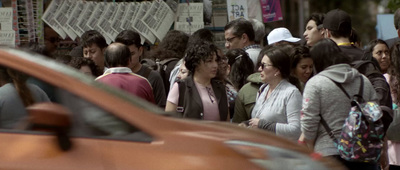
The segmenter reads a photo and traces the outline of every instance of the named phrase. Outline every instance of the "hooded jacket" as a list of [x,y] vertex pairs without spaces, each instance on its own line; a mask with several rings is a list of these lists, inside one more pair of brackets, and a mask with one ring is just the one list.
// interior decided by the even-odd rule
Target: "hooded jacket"
[[345,120],[348,116],[351,107],[350,100],[333,81],[340,83],[349,95],[352,96],[359,92],[360,84],[360,80],[359,76],[363,77],[364,84],[363,97],[365,101],[377,100],[376,93],[372,85],[366,77],[359,73],[356,69],[352,68],[347,64],[338,64],[336,65],[332,65],[310,79],[306,84],[303,95],[303,105],[301,123],[301,129],[307,140],[315,141],[314,146],[314,150],[320,153],[324,156],[335,155],[339,155],[333,141],[330,137],[320,121],[320,114],[331,129],[335,136],[338,138]]
[[254,107],[256,101],[257,93],[259,89],[263,83],[261,80],[259,72],[249,75],[247,78],[248,83],[243,86],[239,91],[235,100],[235,104],[234,113],[233,117],[232,122],[239,123],[249,120],[251,117],[251,113]]

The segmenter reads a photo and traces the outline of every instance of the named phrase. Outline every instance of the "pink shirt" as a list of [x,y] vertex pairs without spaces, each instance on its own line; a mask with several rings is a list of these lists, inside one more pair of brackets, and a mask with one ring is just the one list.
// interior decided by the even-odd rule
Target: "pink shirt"
[[[217,99],[211,86],[207,87],[195,82],[196,87],[199,93],[202,103],[203,106],[204,120],[220,121],[220,118]],[[172,103],[178,105],[179,99],[179,87],[178,83],[174,83],[174,84],[168,95],[168,96],[167,100]],[[185,99],[188,100],[190,99]]]

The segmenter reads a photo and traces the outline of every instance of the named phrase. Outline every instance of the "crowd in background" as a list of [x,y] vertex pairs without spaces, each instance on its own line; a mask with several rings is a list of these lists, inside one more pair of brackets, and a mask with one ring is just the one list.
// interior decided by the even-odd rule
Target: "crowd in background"
[[[123,30],[111,44],[107,44],[105,38],[97,30],[86,31],[81,37],[78,45],[67,55],[52,56],[55,60],[75,68],[88,75],[93,76],[95,80],[118,88],[157,105],[166,111],[180,113],[183,118],[187,118],[214,121],[229,121],[248,128],[258,128],[303,144],[324,156],[331,157],[341,162],[350,169],[400,169],[400,144],[394,127],[397,122],[396,115],[400,97],[396,94],[400,88],[398,81],[400,77],[400,43],[396,38],[386,41],[377,39],[372,41],[362,49],[351,24],[351,17],[344,11],[336,9],[324,14],[314,12],[307,21],[304,40],[292,36],[289,30],[282,27],[273,30],[266,36],[264,24],[256,20],[237,19],[228,23],[224,29],[226,53],[215,45],[213,32],[207,29],[200,29],[190,35],[174,30],[169,31],[156,49],[148,50],[141,42],[140,34],[132,30]],[[376,101],[382,106],[388,107],[390,111],[383,115],[384,126],[388,133],[387,145],[379,163],[349,162],[339,157],[335,145],[320,121],[325,120],[334,134],[339,135],[343,124],[351,106],[345,93],[341,93],[336,83],[340,83],[349,96],[355,95],[363,83],[363,99]],[[18,79],[18,75],[8,70],[0,69],[1,85],[0,94],[7,92],[11,82],[20,89],[31,92],[22,104],[26,106],[36,98],[35,102],[52,100],[51,95],[46,96],[43,91],[34,87],[24,85],[25,79]],[[384,84],[379,85],[380,89],[371,81],[371,77],[363,72],[352,67],[356,61],[370,61],[378,71],[376,76],[384,78]],[[46,42],[47,49],[38,52],[51,57],[56,41],[49,38]],[[396,10],[394,22],[396,29],[400,33],[400,10]],[[9,122],[1,123],[6,129],[19,116],[15,116]]]

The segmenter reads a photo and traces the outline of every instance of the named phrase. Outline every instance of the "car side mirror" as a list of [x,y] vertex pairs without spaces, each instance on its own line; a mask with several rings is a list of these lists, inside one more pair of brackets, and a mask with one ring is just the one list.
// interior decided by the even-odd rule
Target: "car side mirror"
[[61,105],[53,103],[47,102],[39,103],[31,105],[26,108],[29,115],[29,121],[32,130],[47,131],[54,132],[57,136],[58,144],[62,150],[66,151],[70,149],[72,145],[68,135],[69,130],[71,126],[71,120],[70,116],[71,114],[68,109],[67,109]]

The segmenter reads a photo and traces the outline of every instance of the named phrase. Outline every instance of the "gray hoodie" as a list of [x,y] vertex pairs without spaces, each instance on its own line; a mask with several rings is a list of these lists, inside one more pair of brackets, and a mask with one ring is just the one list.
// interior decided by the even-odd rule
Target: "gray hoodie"
[[301,130],[304,134],[306,139],[309,140],[314,141],[314,150],[320,153],[324,156],[334,155],[338,155],[337,149],[334,145],[333,140],[328,135],[325,129],[320,122],[320,114],[334,133],[336,138],[339,136],[344,122],[347,117],[351,107],[349,99],[332,80],[342,84],[342,85],[349,95],[352,96],[358,93],[360,86],[360,82],[359,75],[363,77],[364,84],[363,97],[366,101],[377,100],[377,97],[374,89],[372,85],[366,77],[362,75],[355,69],[346,64],[337,64],[339,65],[334,65],[327,68],[325,70],[314,76],[308,81],[305,87],[303,95],[303,105],[301,123]]

